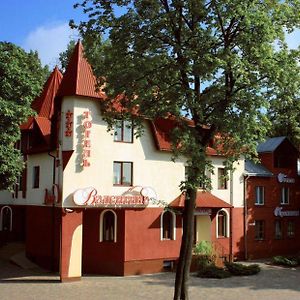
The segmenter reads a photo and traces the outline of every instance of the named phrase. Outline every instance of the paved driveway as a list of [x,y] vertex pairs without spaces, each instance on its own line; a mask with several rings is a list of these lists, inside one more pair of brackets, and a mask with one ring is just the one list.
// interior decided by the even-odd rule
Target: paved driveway
[[[110,299],[130,300],[137,299],[148,300],[146,299],[163,300],[172,299],[173,291],[174,277],[174,273],[164,273],[151,275],[124,277],[99,277],[87,276],[83,277],[81,281],[70,283],[59,283],[57,274],[46,273],[37,269],[28,271],[11,264],[8,261],[0,260],[0,300],[36,300],[54,300],[61,299],[66,300],[99,299],[103,300]],[[219,300],[248,300],[252,299],[273,300],[300,300],[300,268],[289,269],[261,264],[262,270],[257,276],[233,277],[225,279],[203,279],[191,276],[190,283],[190,299]]]

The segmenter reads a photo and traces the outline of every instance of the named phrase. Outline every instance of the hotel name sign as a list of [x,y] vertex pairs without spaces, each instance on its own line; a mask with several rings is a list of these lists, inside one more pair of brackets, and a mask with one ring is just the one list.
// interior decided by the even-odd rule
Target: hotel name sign
[[79,206],[96,207],[144,207],[148,205],[150,200],[156,200],[156,193],[152,188],[148,187],[140,188],[139,191],[132,191],[132,188],[128,191],[121,195],[99,195],[97,191],[94,187],[89,187],[85,188],[76,190],[73,194],[73,200],[75,204]]
[[277,176],[278,182],[281,183],[295,183],[295,179],[293,178],[288,178],[287,175],[283,174],[284,173],[279,173]]

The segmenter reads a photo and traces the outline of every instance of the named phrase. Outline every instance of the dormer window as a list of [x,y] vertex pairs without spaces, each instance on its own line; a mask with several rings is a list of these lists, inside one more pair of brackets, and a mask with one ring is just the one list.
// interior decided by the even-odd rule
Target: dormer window
[[132,122],[128,121],[118,121],[114,129],[114,140],[115,142],[119,142],[132,143],[133,141],[133,131]]

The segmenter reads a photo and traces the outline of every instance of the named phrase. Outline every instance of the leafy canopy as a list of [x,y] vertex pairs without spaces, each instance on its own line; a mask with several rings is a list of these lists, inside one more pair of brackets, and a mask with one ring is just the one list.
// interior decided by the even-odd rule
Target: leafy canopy
[[0,42],[0,141],[0,189],[4,189],[11,188],[13,184],[17,181],[17,177],[20,173],[23,165],[19,150],[14,148],[15,144],[20,139],[20,132],[19,125],[27,120],[28,116],[34,114],[30,108],[31,101],[37,96],[40,91],[45,79],[49,72],[47,67],[42,67],[40,61],[36,52],[31,51],[28,53],[19,47],[11,43],[5,42]]
[[[234,153],[240,154],[240,149],[246,145],[249,152],[255,153],[256,142],[260,140],[266,135],[269,124],[265,115],[271,100],[276,98],[281,99],[283,88],[282,84],[299,86],[299,51],[290,54],[285,41],[285,30],[292,31],[294,27],[299,26],[299,1],[208,1],[192,0],[186,1],[172,0],[115,0],[109,1],[99,0],[97,1],[84,1],[75,7],[82,6],[89,17],[89,21],[80,23],[79,29],[83,35],[100,34],[108,35],[110,43],[104,47],[104,55],[99,55],[98,62],[93,64],[95,73],[100,79],[105,78],[106,91],[111,98],[123,93],[126,97],[126,107],[133,108],[138,105],[141,115],[151,118],[172,115],[182,124],[182,115],[191,118],[195,124],[194,128],[182,125],[176,133],[175,145],[180,138],[182,152],[189,157],[196,155],[191,161],[199,158],[199,152],[207,145],[210,138],[217,132],[226,133],[228,144]],[[204,133],[203,124],[210,126]],[[284,69],[288,64],[289,72]],[[292,89],[291,98],[296,90]]]

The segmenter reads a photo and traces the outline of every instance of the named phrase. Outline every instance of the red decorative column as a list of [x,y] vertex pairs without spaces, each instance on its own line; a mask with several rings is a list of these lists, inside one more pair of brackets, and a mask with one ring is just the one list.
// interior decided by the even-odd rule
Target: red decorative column
[[82,226],[83,214],[82,210],[62,209],[61,235],[61,241],[60,264],[60,282],[72,281],[81,280],[82,260]]

